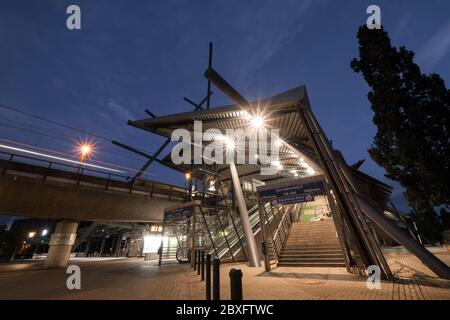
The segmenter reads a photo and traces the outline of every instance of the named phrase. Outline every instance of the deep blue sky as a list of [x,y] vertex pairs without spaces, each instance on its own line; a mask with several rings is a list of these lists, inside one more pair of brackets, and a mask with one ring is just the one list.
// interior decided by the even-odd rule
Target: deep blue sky
[[[214,42],[214,68],[249,99],[269,96],[303,84],[307,86],[313,110],[334,146],[341,150],[349,163],[365,158],[364,171],[391,184],[383,175],[383,170],[368,158],[367,152],[376,130],[372,122],[372,113],[366,95],[369,90],[361,75],[351,71],[350,60],[358,55],[356,36],[357,27],[367,21],[366,9],[373,1],[201,1],[90,1],[72,0],[0,1],[0,104],[8,105],[142,148],[149,151],[155,151],[163,139],[127,126],[126,120],[147,117],[143,109],[148,108],[158,115],[191,110],[190,106],[182,101],[183,95],[200,102],[207,88],[203,73],[206,67],[208,41]],[[416,61],[425,73],[438,72],[449,85],[450,79],[450,1],[375,1],[381,7],[382,23],[396,46],[404,45],[417,53]],[[0,138],[17,141],[60,152],[68,156],[73,156],[73,143],[8,127],[4,124],[28,128],[73,141],[84,138],[82,134],[0,109]],[[93,139],[97,144],[96,160],[137,169],[144,161],[99,139]],[[69,31],[66,27],[66,7],[71,4],[80,5],[82,13],[82,31]],[[170,170],[157,165],[151,165],[148,178],[182,184],[182,178]],[[213,104],[218,105],[230,102],[215,89]],[[403,208],[401,189],[397,187],[393,198]]]

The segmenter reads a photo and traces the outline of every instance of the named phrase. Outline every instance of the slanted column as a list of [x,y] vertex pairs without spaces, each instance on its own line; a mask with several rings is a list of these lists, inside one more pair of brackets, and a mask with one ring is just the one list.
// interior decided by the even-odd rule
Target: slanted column
[[74,222],[65,220],[63,220],[57,223],[55,230],[51,237],[49,244],[49,249],[47,258],[45,262],[45,267],[48,268],[66,267],[68,260],[69,260],[72,247],[75,243],[77,227],[78,227],[78,222]]
[[249,263],[250,267],[260,267],[260,259],[258,250],[249,219],[248,213],[243,194],[240,184],[240,181],[236,167],[234,162],[230,162],[230,169],[233,185],[233,189],[235,193],[236,199],[238,206],[244,233],[244,236],[247,247]]
[[119,233],[117,236],[115,246],[114,252],[116,257],[120,256],[121,245],[122,239],[122,233]]
[[104,236],[102,239],[100,250],[99,256],[100,258],[103,254],[104,249],[106,241],[106,237]]
[[91,240],[87,240],[86,246],[84,252],[84,256],[87,257],[88,257],[89,252],[91,243]]

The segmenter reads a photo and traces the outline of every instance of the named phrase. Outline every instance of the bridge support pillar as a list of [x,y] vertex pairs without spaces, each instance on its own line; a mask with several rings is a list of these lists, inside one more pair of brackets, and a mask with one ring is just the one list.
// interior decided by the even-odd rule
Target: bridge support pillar
[[117,236],[115,244],[114,252],[116,257],[117,257],[121,256],[120,251],[121,251],[122,235],[120,232]]
[[49,245],[50,246],[45,264],[45,268],[52,268],[65,267],[70,257],[71,249],[75,242],[78,223],[79,222],[75,222],[64,220],[57,222],[55,230],[51,237]]

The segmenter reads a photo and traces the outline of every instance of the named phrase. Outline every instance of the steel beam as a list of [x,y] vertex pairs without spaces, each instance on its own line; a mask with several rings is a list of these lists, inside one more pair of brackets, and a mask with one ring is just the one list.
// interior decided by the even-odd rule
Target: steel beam
[[380,228],[418,258],[437,275],[442,278],[450,280],[450,268],[429,251],[422,245],[420,244],[407,233],[403,230],[397,227],[388,219],[365,198],[357,194],[355,194],[358,203],[364,213]]
[[230,170],[234,189],[238,206],[244,233],[244,237],[246,242],[249,264],[250,267],[260,267],[260,262],[259,253],[249,219],[249,217],[242,190],[241,187],[239,178],[236,167],[233,161],[230,164]]

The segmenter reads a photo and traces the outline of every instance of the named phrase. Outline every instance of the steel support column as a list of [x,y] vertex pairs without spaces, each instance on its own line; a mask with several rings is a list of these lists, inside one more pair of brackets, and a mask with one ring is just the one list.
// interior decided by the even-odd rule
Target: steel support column
[[259,253],[249,219],[248,213],[243,194],[240,184],[238,173],[234,162],[230,162],[230,172],[232,177],[233,187],[238,205],[240,215],[243,228],[245,241],[246,241],[248,258],[250,267],[260,267],[260,262]]

